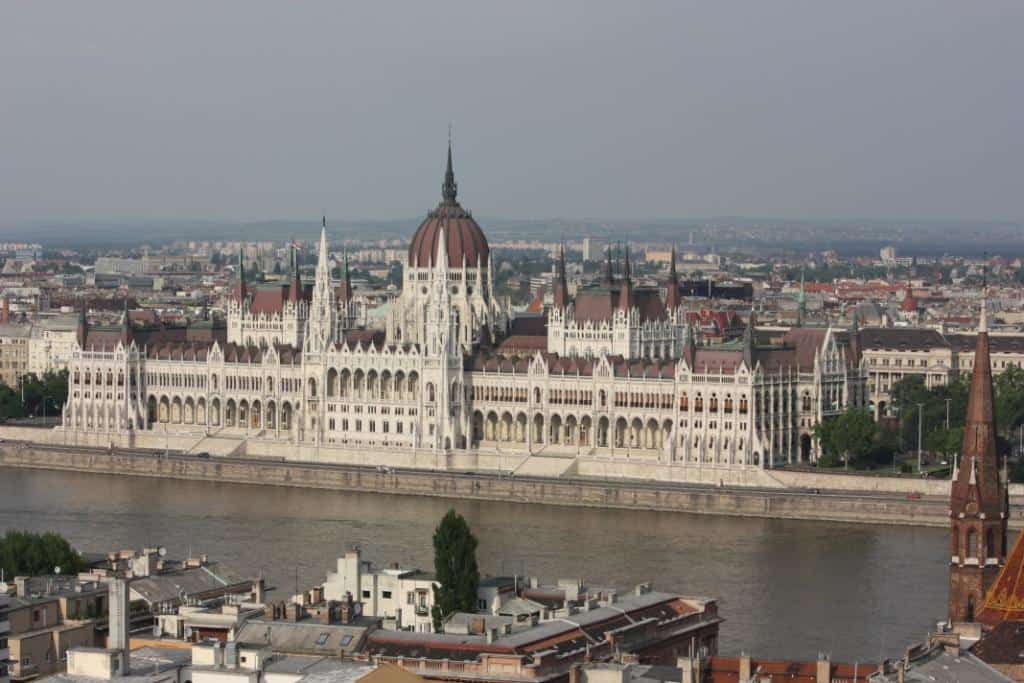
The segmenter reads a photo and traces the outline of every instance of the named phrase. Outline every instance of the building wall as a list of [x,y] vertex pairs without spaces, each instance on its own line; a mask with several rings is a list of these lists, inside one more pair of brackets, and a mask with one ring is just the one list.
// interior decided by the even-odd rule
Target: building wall
[[12,388],[20,386],[22,376],[28,372],[29,356],[29,346],[31,327],[11,324],[0,326],[0,382]]

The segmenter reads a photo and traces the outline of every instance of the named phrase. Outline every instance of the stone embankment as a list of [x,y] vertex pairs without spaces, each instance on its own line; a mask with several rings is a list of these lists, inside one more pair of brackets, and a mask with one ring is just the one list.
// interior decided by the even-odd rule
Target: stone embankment
[[[533,504],[633,509],[718,515],[932,526],[940,527],[948,525],[947,496],[896,491],[851,491],[831,487],[831,477],[817,474],[811,489],[781,483],[774,488],[721,486],[628,479],[604,479],[572,473],[559,477],[517,476],[501,473],[388,468],[362,465],[297,462],[253,456],[200,456],[169,452],[52,445],[7,441],[0,444],[0,466],[233,483],[313,488],[343,491],[427,496]],[[1024,507],[1013,505],[1011,527],[1024,529]]]

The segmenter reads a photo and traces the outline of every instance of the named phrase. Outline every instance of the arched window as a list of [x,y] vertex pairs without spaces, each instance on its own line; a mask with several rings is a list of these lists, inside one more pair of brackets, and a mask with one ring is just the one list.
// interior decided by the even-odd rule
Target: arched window
[[971,558],[973,557],[977,557],[977,536],[976,532],[973,528],[968,530],[966,548],[965,553],[965,557]]

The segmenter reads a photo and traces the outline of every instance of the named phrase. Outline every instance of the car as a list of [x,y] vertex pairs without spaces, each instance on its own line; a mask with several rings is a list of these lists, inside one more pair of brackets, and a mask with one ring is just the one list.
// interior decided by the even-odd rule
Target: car
[[209,459],[211,456],[209,452],[200,452],[195,455],[195,457],[205,459]]

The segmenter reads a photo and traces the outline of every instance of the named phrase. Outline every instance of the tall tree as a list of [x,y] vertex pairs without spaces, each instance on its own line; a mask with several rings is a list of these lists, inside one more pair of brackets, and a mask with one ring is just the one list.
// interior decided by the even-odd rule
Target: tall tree
[[476,557],[477,540],[473,535],[466,520],[451,508],[442,519],[435,531],[433,538],[435,557],[434,561],[436,578],[439,585],[434,590],[434,603],[432,614],[435,630],[440,631],[444,621],[455,612],[475,612],[477,605],[477,593],[480,577]]

